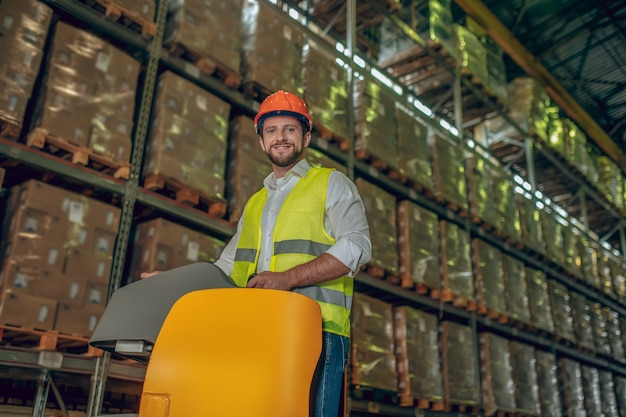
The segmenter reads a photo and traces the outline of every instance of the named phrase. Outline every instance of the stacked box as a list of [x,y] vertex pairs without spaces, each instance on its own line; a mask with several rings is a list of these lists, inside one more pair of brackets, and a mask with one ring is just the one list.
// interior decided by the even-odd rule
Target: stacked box
[[398,203],[398,236],[399,258],[399,271],[403,281],[407,279],[431,289],[439,289],[441,285],[440,272],[439,221],[437,215],[407,200]]
[[96,153],[124,162],[130,161],[135,100],[139,71],[139,63],[133,58],[100,38],[61,22],[56,25],[55,37],[52,44],[45,88],[45,94],[41,95],[37,116],[36,125],[73,144],[90,148]]
[[254,83],[272,91],[280,89],[299,94],[303,93],[303,49],[306,42],[306,36],[300,25],[275,6],[255,0],[244,0],[244,4],[242,20],[242,44],[241,74],[244,83]]
[[517,199],[514,192],[514,186],[509,177],[499,173],[494,173],[493,181],[494,185],[494,201],[496,205],[498,213],[498,222],[496,226],[497,230],[505,236],[516,242],[521,242],[522,236],[520,214]]
[[622,334],[620,326],[620,320],[619,313],[605,306],[602,309],[603,314],[606,324],[607,334],[611,350],[611,354],[613,358],[621,362],[626,361],[624,347],[622,340]]
[[581,366],[582,376],[582,383],[586,415],[589,417],[603,417],[601,400],[599,372],[596,368],[592,368],[588,366]]
[[135,15],[140,17],[145,20],[149,22],[154,22],[155,20],[156,5],[155,0],[116,0],[115,3],[121,6]]
[[132,246],[132,258],[128,281],[131,282],[137,280],[142,272],[164,271],[197,262],[213,262],[218,259],[225,243],[218,239],[161,218],[157,218],[137,225]]
[[398,254],[396,214],[396,197],[393,195],[366,181],[361,178],[356,178],[356,185],[365,207],[366,215],[368,221],[372,246],[373,258],[369,264],[378,267],[392,274],[397,275],[398,269]]
[[392,305],[361,293],[355,293],[352,311],[351,338],[351,376],[350,383],[352,384],[390,391],[397,391],[397,376],[393,327],[394,323]]
[[481,308],[486,308],[489,313],[501,314],[506,316],[508,314],[506,302],[504,280],[504,273],[502,263],[502,254],[500,250],[488,244],[484,241],[480,239],[472,239],[472,247],[473,269],[476,282],[476,296],[478,304]]
[[622,346],[626,347],[626,318],[621,316],[619,317],[620,327],[620,333],[622,344]]
[[494,201],[493,190],[492,168],[485,158],[474,156],[467,160],[469,179],[469,210],[475,221],[480,220],[495,228],[498,223],[498,212]]
[[571,311],[570,298],[569,292],[566,286],[554,280],[548,280],[548,285],[550,297],[550,301],[555,328],[555,336],[574,342],[576,341],[575,336],[573,320]]
[[452,205],[456,205],[459,208],[467,208],[467,194],[465,172],[465,164],[464,151],[462,147],[452,139],[436,132],[428,139],[432,145],[434,184],[434,189],[436,196],[442,198]]
[[453,296],[458,296],[463,297],[470,301],[474,300],[474,281],[472,273],[471,254],[471,247],[469,233],[453,223],[442,220],[440,222],[441,244],[442,274],[444,290],[451,292]]
[[591,302],[583,295],[573,291],[570,294],[571,307],[575,334],[577,340],[578,346],[594,351],[595,349],[594,336],[592,327]]
[[541,415],[545,417],[562,417],[561,408],[561,397],[559,389],[559,379],[557,371],[556,359],[553,353],[536,350],[535,354],[536,358],[537,381],[538,381]]
[[601,408],[602,414],[606,417],[620,417],[619,413],[614,381],[611,372],[607,371],[599,371],[600,385]]
[[191,52],[192,57],[199,58],[209,58],[232,73],[238,75],[240,71],[241,35],[243,0],[226,3],[214,0],[178,0],[170,3],[164,35],[164,44],[171,47],[180,47]]
[[620,417],[624,417],[626,408],[626,377],[615,376],[614,378],[615,386],[615,390],[618,407],[620,413]]
[[565,157],[571,164],[579,169],[583,175],[589,179],[591,183],[597,183],[599,179],[597,169],[587,150],[587,139],[585,134],[571,119],[563,119],[565,142]]
[[508,412],[512,413],[516,411],[515,388],[513,381],[513,372],[511,364],[511,355],[509,347],[509,342],[507,339],[487,333],[481,333],[479,336],[480,344],[481,380],[483,408],[486,416],[492,416],[499,412]]
[[453,55],[457,60],[457,65],[462,72],[470,74],[479,80],[481,84],[485,86],[489,85],[489,77],[487,67],[487,51],[485,45],[479,40],[477,36],[464,26],[457,24],[453,24],[457,45],[457,52]]
[[432,170],[432,166],[428,141],[428,128],[414,117],[397,105],[396,108],[397,132],[399,161],[399,170],[406,177],[429,190],[433,190]]
[[547,133],[548,137],[547,141],[549,146],[560,155],[565,156],[566,152],[563,120],[559,116],[559,108],[554,106],[549,106],[546,110],[548,117]]
[[533,135],[537,135],[546,142],[548,138],[548,109],[550,106],[550,99],[547,93],[541,85],[535,79],[528,77],[518,77],[509,83],[508,91],[509,103],[509,115],[513,121]]
[[223,198],[225,185],[226,145],[228,134],[228,121],[230,105],[187,80],[167,70],[159,77],[155,99],[152,126],[145,154],[142,177],[158,176],[211,197]]
[[479,386],[478,381],[479,373],[476,357],[476,347],[474,342],[472,329],[468,326],[449,321],[442,321],[441,326],[441,343],[443,367],[444,397],[446,403],[451,404],[479,405]]
[[335,56],[327,52],[312,41],[309,41],[304,53],[304,99],[314,120],[314,125],[329,131],[341,138],[351,140],[353,136],[349,129],[347,113],[349,96],[348,91],[347,70],[336,62]]
[[581,255],[582,267],[582,276],[584,280],[596,288],[600,288],[600,282],[598,270],[598,249],[596,244],[590,238],[583,234],[579,238],[579,250]]
[[604,251],[598,251],[598,271],[600,287],[603,293],[610,296],[614,296],[615,292],[614,292],[613,279],[610,266],[611,266],[608,253]]
[[365,79],[358,82],[355,94],[355,152],[360,159],[373,157],[385,163],[391,167],[396,168],[400,166],[399,161],[396,111],[396,103],[398,96],[376,82]]
[[602,311],[602,305],[599,303],[592,303],[591,309],[592,327],[594,335],[594,343],[597,351],[606,355],[611,355],[611,347],[608,336],[606,319]]
[[312,167],[323,167],[332,168],[347,175],[347,170],[346,166],[336,161],[330,157],[323,153],[314,149],[309,147],[310,148],[306,148],[306,158]]
[[229,156],[226,193],[228,217],[232,223],[238,221],[242,214],[246,203],[253,194],[262,188],[264,178],[272,172],[272,166],[267,156],[259,144],[259,138],[255,132],[253,120],[243,116],[238,116],[230,122],[229,139]]
[[506,70],[503,57],[503,51],[495,41],[490,36],[481,36],[481,41],[485,47],[486,53],[486,61],[488,81],[488,90],[494,95],[499,98],[502,103],[507,104],[508,102],[508,96]]
[[505,254],[503,258],[503,263],[505,290],[507,306],[510,317],[517,321],[527,324],[531,324],[531,319],[528,296],[528,288],[525,275],[525,267],[524,263],[510,256]]
[[582,276],[580,251],[579,246],[579,234],[574,227],[564,227],[562,230],[565,267],[567,271],[577,277],[581,278]]
[[[32,180],[12,188],[3,227],[3,251],[4,257],[0,284],[6,295],[7,305],[1,309],[0,321],[17,325],[56,330],[60,332],[89,336],[103,311],[107,296],[112,263],[112,257],[119,225],[120,209],[85,196],[37,181]],[[22,305],[25,311],[32,312],[39,311],[42,316],[23,314],[9,307],[15,303]],[[38,318],[42,323],[33,324],[32,317]]]
[[21,126],[24,120],[27,105],[33,91],[35,80],[38,74],[42,59],[48,29],[52,16],[52,10],[38,1],[32,0],[4,0],[0,6],[0,14],[3,18],[0,37],[0,49],[5,57],[0,64],[0,83],[3,87],[0,93],[0,118],[14,123]]
[[564,226],[558,221],[554,212],[542,211],[541,214],[541,219],[543,231],[543,234],[545,238],[546,254],[550,260],[560,265],[565,265],[565,258],[563,236],[562,230]]
[[614,204],[620,210],[624,208],[622,176],[623,176],[621,168],[612,160],[606,156],[598,156],[596,159],[596,164],[598,168],[599,180],[597,186],[608,201]]
[[552,334],[555,330],[549,293],[547,279],[544,272],[528,267],[526,267],[526,274],[528,289],[529,306],[531,315],[532,323],[536,328],[544,330]]
[[626,301],[626,269],[623,264],[619,261],[609,257],[609,264],[612,277],[613,289],[614,294],[615,294],[620,302],[625,303]]
[[541,254],[545,253],[543,230],[540,217],[541,211],[537,206],[535,200],[528,199],[523,196],[518,195],[522,232],[523,240],[527,248]]
[[582,373],[580,364],[570,359],[562,358],[559,361],[560,373],[560,377],[563,387],[563,394],[564,408],[566,408],[568,417],[572,417],[585,416],[584,397],[583,388]]
[[420,399],[438,402],[443,401],[443,385],[438,338],[438,320],[436,316],[407,306],[396,306],[394,310],[394,329],[398,375],[399,379],[399,391],[403,400],[403,405],[414,405],[413,399]]
[[454,30],[454,23],[451,6],[452,2],[451,0],[429,0],[428,4],[429,10],[430,38],[443,46],[451,56],[456,56],[457,52],[456,45],[456,36]]
[[538,416],[541,415],[539,394],[538,379],[536,368],[535,348],[531,346],[515,342],[511,342],[510,347],[513,366],[513,377],[515,385],[516,411],[521,414]]

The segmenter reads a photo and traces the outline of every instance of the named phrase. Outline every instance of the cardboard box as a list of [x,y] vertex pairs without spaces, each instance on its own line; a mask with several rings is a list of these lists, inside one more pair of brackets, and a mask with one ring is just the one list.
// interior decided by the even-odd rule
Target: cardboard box
[[64,256],[65,250],[61,244],[46,239],[32,238],[24,236],[17,236],[5,244],[3,256],[5,263],[12,264],[27,268],[31,270],[44,271],[51,273],[61,273],[63,268]]
[[89,338],[95,329],[104,311],[104,307],[100,305],[88,304],[79,307],[62,303],[59,303],[58,310],[53,329],[63,333],[85,336]]
[[85,305],[96,305],[104,307],[106,306],[107,299],[109,287],[108,283],[94,282],[88,281],[86,284],[86,290]]
[[57,301],[25,294],[19,294],[9,290],[3,291],[2,303],[0,305],[0,323],[4,323],[9,324],[37,329],[50,330],[53,328],[57,307]]
[[69,279],[74,279],[84,282],[89,281],[97,283],[107,284],[110,279],[112,265],[112,261],[110,256],[77,249],[72,249],[68,252],[65,264],[64,275]]

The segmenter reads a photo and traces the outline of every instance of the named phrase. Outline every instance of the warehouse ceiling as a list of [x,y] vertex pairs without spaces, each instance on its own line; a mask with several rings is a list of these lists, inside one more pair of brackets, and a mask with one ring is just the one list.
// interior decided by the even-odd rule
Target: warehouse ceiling
[[[622,0],[581,0],[574,2],[559,0],[482,0],[485,4],[515,36],[543,65],[568,92],[622,149],[626,151],[626,2]],[[513,61],[507,60],[507,74],[510,79],[523,73]],[[464,13],[455,5],[455,17]]]

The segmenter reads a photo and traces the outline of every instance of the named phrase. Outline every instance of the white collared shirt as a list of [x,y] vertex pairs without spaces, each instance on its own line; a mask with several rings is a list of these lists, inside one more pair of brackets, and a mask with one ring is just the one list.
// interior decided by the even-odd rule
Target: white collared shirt
[[[352,271],[351,275],[356,274],[361,266],[371,260],[371,246],[369,230],[362,200],[354,183],[339,171],[334,171],[330,174],[328,186],[324,219],[324,226],[327,233],[336,239],[336,243],[325,252],[338,259]],[[300,160],[283,178],[277,179],[273,172],[265,178],[264,185],[267,190],[267,199],[263,210],[261,222],[262,231],[261,244],[257,272],[269,270],[273,241],[273,233],[280,208],[287,197],[300,179],[304,177],[311,167],[307,160]],[[236,251],[244,219],[243,215],[238,222],[236,233],[226,246],[215,264],[227,274],[231,275]]]

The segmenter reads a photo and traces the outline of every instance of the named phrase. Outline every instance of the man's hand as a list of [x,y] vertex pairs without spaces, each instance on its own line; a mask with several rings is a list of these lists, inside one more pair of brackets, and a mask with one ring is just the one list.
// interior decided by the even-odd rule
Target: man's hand
[[248,281],[247,286],[249,288],[261,288],[283,290],[287,291],[291,290],[292,286],[287,273],[285,272],[280,273],[276,272],[265,271],[255,275],[253,278]]
[[140,274],[140,278],[143,279],[151,277],[158,274],[162,272],[163,271],[153,271],[151,272],[143,272]]

